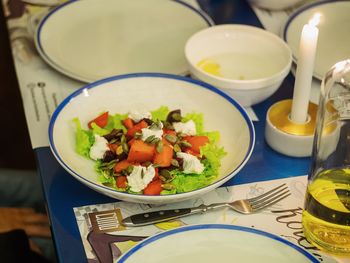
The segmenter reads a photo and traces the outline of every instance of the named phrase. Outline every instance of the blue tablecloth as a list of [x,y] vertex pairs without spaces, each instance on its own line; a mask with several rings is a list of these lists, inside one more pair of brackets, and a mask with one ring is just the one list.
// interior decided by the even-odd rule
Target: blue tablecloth
[[[47,203],[55,245],[56,245],[58,257],[60,262],[86,262],[86,258],[79,232],[73,211],[73,207],[102,203],[107,203],[115,201],[88,188],[76,180],[65,171],[57,162],[48,147],[34,149],[37,159],[37,163],[40,173]],[[230,185],[281,178],[305,174],[308,172],[309,164],[309,158],[293,158],[282,155],[272,150],[266,143],[264,139],[265,118],[268,108],[276,101],[287,98],[291,98],[293,89],[294,79],[291,73],[285,80],[280,88],[272,97],[260,104],[253,107],[260,121],[254,123],[256,131],[256,143],[254,151],[248,163],[233,179],[225,184]],[[243,24],[247,24],[262,27],[258,19],[248,4],[242,0],[199,0],[201,6],[213,19],[216,24],[234,23]]]

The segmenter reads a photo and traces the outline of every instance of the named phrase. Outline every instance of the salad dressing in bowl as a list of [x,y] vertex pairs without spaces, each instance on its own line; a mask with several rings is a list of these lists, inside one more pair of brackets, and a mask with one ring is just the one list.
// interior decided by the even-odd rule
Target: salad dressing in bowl
[[197,63],[197,67],[205,72],[216,76],[221,78],[235,80],[256,80],[265,78],[278,73],[278,72],[281,67],[281,61],[277,61],[273,64],[268,62],[271,58],[270,54],[264,53],[260,53],[256,54],[252,53],[232,52],[228,53],[220,53],[201,60]]

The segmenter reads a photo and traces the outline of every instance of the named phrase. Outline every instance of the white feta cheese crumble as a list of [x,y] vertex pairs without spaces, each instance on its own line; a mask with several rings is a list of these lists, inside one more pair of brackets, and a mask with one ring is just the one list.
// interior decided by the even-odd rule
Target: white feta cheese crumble
[[157,138],[162,139],[163,131],[162,129],[155,129],[143,128],[142,130],[141,128],[142,134],[141,140],[142,139],[144,141],[149,137],[153,135]]
[[109,150],[108,143],[108,142],[105,138],[95,134],[94,139],[95,137],[95,141],[94,143],[90,149],[90,153],[89,154],[91,159],[95,160],[102,159],[105,153],[105,152]]
[[130,190],[134,192],[139,192],[146,188],[148,184],[152,181],[155,175],[155,168],[152,166],[144,167],[139,165],[137,166],[133,166],[133,169],[131,174],[127,176],[128,184],[130,186]]
[[185,153],[181,152],[177,152],[177,157],[183,159],[183,172],[187,174],[188,173],[194,173],[199,174],[203,172],[204,168],[204,166],[197,157],[190,154]]
[[133,120],[133,121],[137,123],[138,122],[145,118],[150,119],[151,119],[152,116],[150,112],[144,111],[131,111],[133,112],[129,112],[128,117]]
[[185,123],[179,122],[175,122],[172,124],[174,128],[177,133],[181,133],[185,135],[196,135],[196,127],[194,122],[192,121],[194,120],[190,120]]

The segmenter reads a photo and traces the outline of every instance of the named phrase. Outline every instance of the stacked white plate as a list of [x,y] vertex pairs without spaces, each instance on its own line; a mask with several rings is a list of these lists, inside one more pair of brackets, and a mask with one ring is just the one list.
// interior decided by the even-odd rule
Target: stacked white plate
[[115,75],[139,72],[156,72],[178,74],[182,75],[188,72],[187,65],[184,54],[184,47],[187,40],[192,34],[213,24],[210,18],[204,13],[181,1],[147,0],[132,1],[128,0],[85,0],[81,1],[70,1],[52,10],[41,22],[36,33],[35,42],[40,55],[47,63],[60,72],[72,78],[85,82],[89,82]]
[[318,44],[315,63],[314,76],[321,81],[326,72],[337,62],[350,58],[350,1],[342,0],[327,0],[325,1],[320,1],[305,6],[295,11],[290,17],[285,25],[283,32],[283,38],[291,48],[293,53],[293,59],[297,64],[298,58],[300,36],[303,26],[312,18],[314,14],[318,13],[322,16],[319,25],[318,23],[319,33]]

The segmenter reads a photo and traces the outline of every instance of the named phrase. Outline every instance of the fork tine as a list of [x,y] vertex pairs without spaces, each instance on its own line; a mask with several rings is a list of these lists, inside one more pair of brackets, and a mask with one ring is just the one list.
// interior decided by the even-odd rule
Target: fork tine
[[256,203],[260,203],[273,197],[276,196],[286,190],[289,191],[287,186],[283,188],[282,188],[277,191],[272,192],[272,194],[270,191],[270,194],[263,196],[257,196],[256,199],[252,200],[249,200],[249,201],[253,206]]
[[284,182],[283,184],[275,188],[274,188],[267,192],[261,195],[248,199],[251,202],[253,202],[264,197],[277,190],[281,188],[282,187],[286,186],[286,185]]
[[259,205],[253,205],[252,208],[255,212],[256,211],[263,209],[276,203],[282,200],[291,195],[292,194],[288,191],[287,191],[283,193],[278,195],[271,199],[258,204]]

